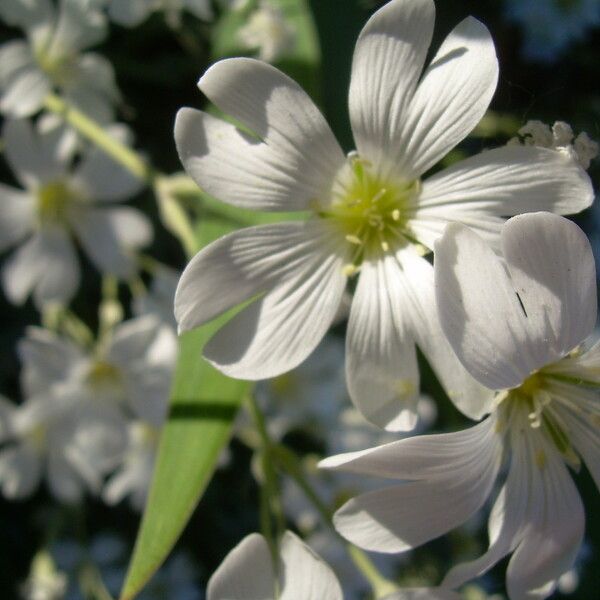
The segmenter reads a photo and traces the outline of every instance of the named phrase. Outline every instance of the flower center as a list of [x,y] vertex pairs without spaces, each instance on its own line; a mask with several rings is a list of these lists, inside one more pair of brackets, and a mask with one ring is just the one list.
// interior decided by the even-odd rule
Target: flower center
[[70,53],[66,53],[63,51],[57,51],[53,45],[52,40],[49,42],[35,43],[33,51],[35,60],[40,69],[50,78],[54,85],[63,86],[67,84],[72,77],[75,67],[75,57]]
[[[579,458],[572,447],[568,435],[551,407],[553,396],[550,390],[552,384],[542,369],[530,375],[519,387],[506,391],[501,395],[501,399],[505,404],[504,422],[509,422],[512,416],[520,415],[527,418],[528,426],[534,429],[538,429],[549,439],[568,462],[576,468],[579,464]],[[545,464],[545,458],[542,454],[535,458],[540,469]],[[520,418],[518,422],[523,423],[526,419]]]
[[42,224],[64,224],[67,220],[67,214],[69,206],[77,199],[76,195],[70,190],[66,184],[60,181],[56,181],[47,184],[41,187],[37,192],[37,212],[39,220]]
[[103,388],[115,386],[121,384],[121,374],[119,369],[114,365],[104,360],[96,360],[91,366],[87,374],[87,381],[93,388]]
[[331,202],[326,206],[316,205],[316,211],[319,217],[329,219],[336,225],[346,241],[354,248],[352,264],[358,267],[364,259],[392,253],[399,248],[414,241],[408,225],[410,218],[413,214],[420,188],[420,181],[382,179],[374,173],[369,162],[361,158],[355,153],[351,153],[345,166],[333,186]]

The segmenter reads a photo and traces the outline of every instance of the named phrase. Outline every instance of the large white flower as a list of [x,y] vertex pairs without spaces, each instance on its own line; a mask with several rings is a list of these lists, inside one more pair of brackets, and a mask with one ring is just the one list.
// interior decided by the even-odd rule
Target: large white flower
[[255,299],[214,336],[204,348],[205,356],[220,370],[233,377],[252,380],[273,377],[298,365],[312,352],[331,324],[350,276],[359,273],[348,323],[346,373],[351,397],[363,414],[373,422],[394,430],[413,428],[419,381],[415,343],[421,347],[460,409],[475,418],[482,414],[481,389],[462,369],[441,333],[435,310],[432,266],[422,255],[441,234],[448,221],[462,221],[496,243],[504,216],[543,209],[561,213],[577,212],[589,205],[593,196],[588,176],[565,153],[532,147],[505,147],[482,153],[422,180],[422,176],[471,131],[485,112],[496,86],[498,70],[493,43],[487,29],[472,17],[464,20],[446,38],[428,66],[424,67],[435,21],[433,0],[392,0],[373,15],[360,34],[353,58],[348,107],[357,151],[345,156],[317,108],[297,84],[272,66],[249,58],[227,59],[212,66],[199,81],[199,88],[218,108],[241,124],[240,128],[207,113],[185,108],[178,113],[174,132],[179,153],[187,171],[208,194],[239,207],[272,211],[310,211],[310,219],[255,227],[228,234],[196,255],[185,270],[176,294],[175,311],[181,332],[192,329],[248,299]]
[[[242,540],[227,556],[209,581],[207,589],[207,600],[299,600],[343,600],[341,587],[331,568],[301,540],[288,530],[281,539],[279,565],[274,568],[269,547],[265,539],[260,534],[251,534]],[[384,600],[460,600],[457,595],[447,590],[434,589],[428,590],[415,588],[403,590],[386,596]]]
[[0,184],[0,196],[3,206],[0,216],[0,251],[19,243],[24,242],[5,263],[2,272],[2,281],[5,292],[10,302],[22,304],[31,292],[38,307],[53,301],[67,303],[79,286],[80,270],[73,239],[77,240],[99,271],[125,279],[130,278],[136,271],[133,251],[150,242],[152,234],[150,222],[140,211],[129,207],[112,207],[110,203],[122,201],[140,190],[140,182],[96,148],[90,148],[73,168],[60,151],[60,132],[38,135],[28,120],[8,120],[2,130],[6,159],[24,190]]
[[0,4],[0,18],[24,31],[28,41],[17,40],[9,42],[0,47],[0,112],[11,117],[22,117],[32,115],[43,107],[44,100],[51,91],[59,91],[67,101],[100,122],[106,123],[111,121],[114,113],[113,106],[119,98],[112,67],[108,61],[96,53],[81,54],[81,51],[102,41],[106,34],[106,18],[96,6],[97,0],[60,0],[57,7],[51,0],[3,0]]
[[399,552],[412,548],[446,532],[467,520],[489,497],[504,456],[508,461],[508,474],[492,510],[489,523],[490,549],[476,561],[454,567],[443,583],[453,588],[483,573],[510,552],[514,553],[507,570],[507,588],[511,600],[545,598],[553,591],[560,576],[572,566],[584,533],[584,508],[566,466],[578,469],[583,459],[595,481],[600,487],[600,405],[598,396],[600,356],[600,344],[582,346],[596,321],[596,289],[594,261],[589,243],[582,231],[571,222],[548,212],[517,216],[507,222],[502,231],[503,263],[476,233],[457,223],[449,226],[443,238],[436,243],[436,289],[442,325],[462,363],[477,380],[496,393],[494,414],[472,428],[461,432],[412,438],[365,451],[328,458],[321,465],[405,481],[399,485],[354,498],[339,510],[335,519],[337,529],[350,540],[372,550]]

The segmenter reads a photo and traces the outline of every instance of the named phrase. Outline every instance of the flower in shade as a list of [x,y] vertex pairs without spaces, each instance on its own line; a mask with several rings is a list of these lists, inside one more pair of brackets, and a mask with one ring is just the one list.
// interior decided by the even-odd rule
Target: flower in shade
[[73,240],[77,241],[100,272],[127,279],[136,273],[134,251],[150,242],[152,235],[151,223],[139,210],[128,207],[113,207],[112,203],[122,201],[139,191],[141,183],[97,148],[89,148],[75,167],[59,152],[61,132],[38,135],[28,120],[8,120],[4,126],[5,157],[24,190],[0,184],[0,196],[3,206],[0,216],[0,251],[20,243],[19,248],[5,261],[2,271],[2,282],[6,295],[11,302],[21,304],[33,292],[34,303],[40,308],[50,302],[68,303],[79,286],[80,268]]
[[464,20],[445,38],[428,67],[424,67],[435,22],[433,0],[392,0],[372,16],[359,36],[353,58],[348,107],[357,150],[345,156],[320,112],[297,84],[271,65],[247,58],[226,59],[213,65],[198,82],[203,93],[241,127],[204,112],[186,108],[179,111],[174,129],[178,151],[187,172],[209,194],[238,207],[270,211],[307,211],[307,220],[258,226],[231,233],[199,252],[184,270],[176,295],[175,312],[181,332],[189,330],[250,299],[254,300],[229,321],[206,345],[203,353],[214,366],[232,377],[255,380],[273,377],[298,365],[314,350],[333,320],[350,278],[357,278],[346,338],[346,376],[351,398],[368,420],[394,431],[414,428],[420,387],[415,344],[423,350],[457,406],[471,417],[479,417],[487,408],[480,398],[484,391],[459,364],[441,331],[435,309],[432,265],[424,257],[450,221],[464,222],[496,245],[504,216],[541,209],[561,213],[577,212],[588,206],[594,197],[588,176],[569,156],[555,150],[530,147],[504,147],[484,152],[423,179],[424,175],[475,127],[487,108],[496,86],[499,65],[488,29],[472,17]]
[[42,108],[47,94],[57,90],[69,103],[100,122],[106,123],[112,120],[114,112],[113,106],[120,99],[112,67],[106,59],[95,53],[81,53],[85,49],[102,41],[106,34],[106,17],[98,8],[96,0],[60,0],[56,5],[50,0],[3,0],[0,4],[0,17],[7,23],[23,30],[27,39],[11,41],[0,47],[0,111],[4,114],[13,117],[31,116]]
[[584,535],[584,508],[567,468],[578,470],[584,461],[598,487],[600,483],[600,405],[598,401],[600,345],[585,342],[595,326],[597,307],[594,259],[588,240],[575,224],[548,212],[513,217],[504,225],[501,238],[504,261],[475,233],[461,224],[451,224],[436,245],[435,279],[441,323],[452,346],[466,369],[495,395],[495,411],[472,429],[448,434],[422,436],[363,451],[325,459],[321,466],[397,479],[404,483],[354,498],[335,514],[336,528],[347,538],[365,548],[386,552],[402,552],[434,538],[463,523],[484,504],[491,493],[504,460],[507,464],[507,475],[491,512],[489,524],[490,547],[486,553],[474,561],[453,567],[442,584],[454,588],[483,573],[508,554],[513,553],[507,569],[507,590],[511,600],[544,598],[551,594],[562,574],[572,567]]

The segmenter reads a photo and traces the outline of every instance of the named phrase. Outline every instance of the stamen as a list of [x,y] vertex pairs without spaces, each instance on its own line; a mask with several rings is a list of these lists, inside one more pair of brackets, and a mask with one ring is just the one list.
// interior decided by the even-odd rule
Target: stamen
[[363,241],[358,237],[357,236],[352,234],[345,235],[345,239],[349,242],[356,245],[361,246],[363,245]]
[[391,213],[392,219],[395,221],[399,221],[400,219],[400,210],[398,209],[394,209]]
[[357,273],[360,269],[360,267],[354,264],[350,263],[347,264],[342,267],[342,273],[347,277],[351,277]]

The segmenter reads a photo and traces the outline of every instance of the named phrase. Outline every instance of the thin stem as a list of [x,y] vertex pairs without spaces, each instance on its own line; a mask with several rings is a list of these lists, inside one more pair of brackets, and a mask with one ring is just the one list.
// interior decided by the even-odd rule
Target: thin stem
[[[267,430],[264,417],[253,395],[249,395],[248,401],[250,412],[260,438],[261,446],[259,455],[261,468],[264,481],[261,487],[261,507],[260,514],[262,531],[270,546],[275,560],[277,556],[277,548],[276,539],[285,531],[285,520],[280,500],[280,491],[278,478],[271,459],[273,445]],[[274,535],[271,520],[271,515],[274,517],[277,529]],[[278,564],[276,559],[273,564]]]
[[91,141],[117,162],[129,171],[136,177],[151,185],[155,176],[154,171],[138,153],[124,144],[109,135],[100,125],[80,111],[67,103],[57,95],[49,94],[45,100],[46,109],[61,117],[82,135]]
[[333,513],[319,497],[304,474],[297,456],[287,448],[281,445],[276,445],[273,449],[273,454],[280,465],[294,480],[302,490],[318,512],[325,523],[343,543],[349,556],[355,565],[372,587],[375,598],[379,599],[397,590],[397,586],[382,575],[366,553],[359,548],[345,541],[333,527],[332,521]]

